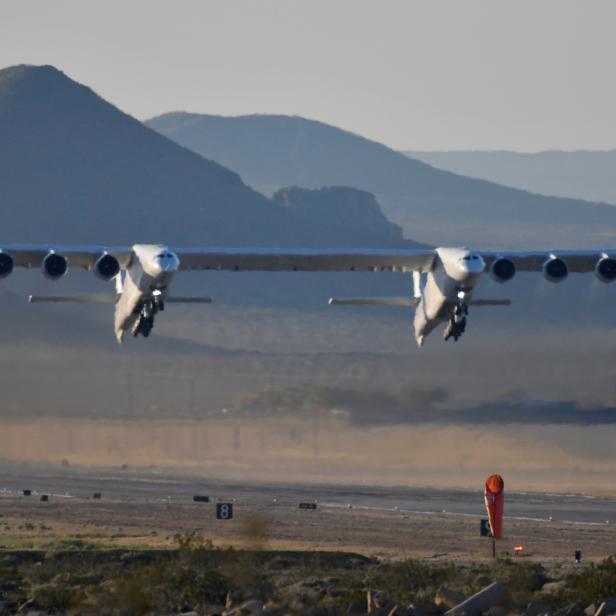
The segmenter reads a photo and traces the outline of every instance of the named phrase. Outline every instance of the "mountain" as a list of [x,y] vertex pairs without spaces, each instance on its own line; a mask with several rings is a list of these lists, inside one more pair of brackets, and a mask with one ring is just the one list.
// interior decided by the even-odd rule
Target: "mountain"
[[616,204],[616,150],[609,151],[548,151],[533,153],[523,153],[508,151],[441,151],[433,152],[413,151],[403,152],[411,158],[422,161],[437,168],[463,175],[490,181],[504,185],[546,195],[575,198]]
[[[338,226],[339,237],[317,233],[318,221],[305,214],[299,218],[289,209],[248,187],[235,172],[180,146],[109,104],[88,88],[75,82],[53,67],[20,65],[0,70],[0,185],[2,189],[3,217],[0,241],[19,242],[123,244],[158,241],[177,245],[227,245],[324,246],[349,245],[344,226]],[[366,223],[366,240],[373,245],[385,236],[378,234],[369,242],[370,231],[374,221],[371,217]],[[399,235],[393,245],[411,245]],[[359,219],[352,224],[362,226]]]
[[150,120],[145,124],[186,147],[236,170],[249,184],[267,194],[289,185],[315,188],[331,185],[353,186],[373,193],[387,216],[415,238],[434,244],[464,243],[484,248],[519,248],[559,246],[597,247],[616,243],[616,209],[606,205],[571,199],[545,197],[436,169],[375,142],[326,124],[297,117],[261,115],[229,117],[184,113],[169,113]]
[[402,246],[410,244],[404,239],[401,227],[389,221],[385,216],[372,193],[349,187],[326,187],[314,190],[292,187],[279,190],[272,197],[273,202],[283,207],[290,212],[299,225],[312,236],[320,236],[320,241],[329,245],[374,247],[387,246]]

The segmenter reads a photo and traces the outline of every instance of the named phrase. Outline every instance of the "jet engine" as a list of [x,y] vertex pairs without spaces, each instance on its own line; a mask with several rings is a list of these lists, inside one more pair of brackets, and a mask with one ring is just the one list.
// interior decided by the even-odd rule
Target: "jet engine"
[[551,282],[556,283],[562,282],[569,274],[567,263],[563,259],[556,257],[550,257],[543,265],[542,270],[545,279]]
[[66,274],[68,270],[68,260],[63,256],[54,252],[50,252],[43,260],[42,267],[43,274],[48,278],[53,280],[57,280]]
[[516,272],[516,267],[514,262],[507,258],[500,257],[493,262],[490,269],[490,275],[493,280],[499,283],[504,283],[512,279]]
[[0,252],[0,279],[8,276],[12,273],[14,265],[13,258],[9,255],[5,253]]
[[103,280],[108,281],[115,277],[120,272],[120,265],[117,259],[112,255],[105,253],[99,257],[94,266],[93,269],[94,274],[99,278]]
[[594,272],[597,278],[601,281],[605,283],[609,283],[616,280],[616,259],[605,256],[600,259],[597,263]]

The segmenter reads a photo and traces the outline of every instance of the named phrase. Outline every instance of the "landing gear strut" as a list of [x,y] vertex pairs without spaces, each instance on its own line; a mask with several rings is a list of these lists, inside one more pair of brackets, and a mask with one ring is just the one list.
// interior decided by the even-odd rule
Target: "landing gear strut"
[[156,297],[152,300],[143,302],[138,309],[139,318],[137,326],[134,331],[134,336],[142,335],[142,336],[147,338],[150,334],[153,328],[154,322],[154,318],[157,312],[164,310],[164,303],[160,298]]
[[465,331],[468,312],[468,308],[465,303],[459,302],[454,309],[453,314],[444,332],[444,340],[446,341],[452,337],[456,342]]

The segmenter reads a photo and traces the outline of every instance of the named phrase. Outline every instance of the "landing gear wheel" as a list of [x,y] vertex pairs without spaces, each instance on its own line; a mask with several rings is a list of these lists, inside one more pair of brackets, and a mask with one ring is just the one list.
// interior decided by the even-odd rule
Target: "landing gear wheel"
[[444,333],[444,340],[446,341],[453,337],[454,341],[456,341],[461,337],[465,330],[467,321],[466,317],[454,314],[454,315],[449,322],[447,327]]
[[134,334],[135,337],[141,335],[146,338],[149,337],[154,325],[154,316],[158,310],[158,307],[152,302],[145,302],[143,305],[139,314],[139,320],[136,328]]

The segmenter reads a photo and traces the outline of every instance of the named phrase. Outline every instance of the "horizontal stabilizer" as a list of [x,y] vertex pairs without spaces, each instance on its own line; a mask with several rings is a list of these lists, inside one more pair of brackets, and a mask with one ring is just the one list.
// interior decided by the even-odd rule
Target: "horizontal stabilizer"
[[496,299],[492,300],[488,299],[480,299],[476,300],[473,300],[469,303],[473,306],[510,306],[513,302],[509,299]]
[[165,303],[187,303],[191,304],[212,303],[213,301],[211,297],[204,296],[202,297],[179,297],[174,296],[168,297],[165,301]]
[[420,302],[419,298],[405,297],[375,297],[371,298],[368,297],[364,298],[330,298],[329,303],[331,305],[366,305],[404,307],[415,307]]
[[[416,307],[421,299],[412,297],[367,297],[365,298],[330,298],[329,305],[368,305],[381,306],[404,307]],[[477,299],[470,302],[471,306],[511,306],[511,299]]]
[[115,303],[120,296],[108,294],[98,294],[94,295],[53,295],[45,296],[31,295],[27,298],[29,303],[47,302],[67,302],[90,303]]

